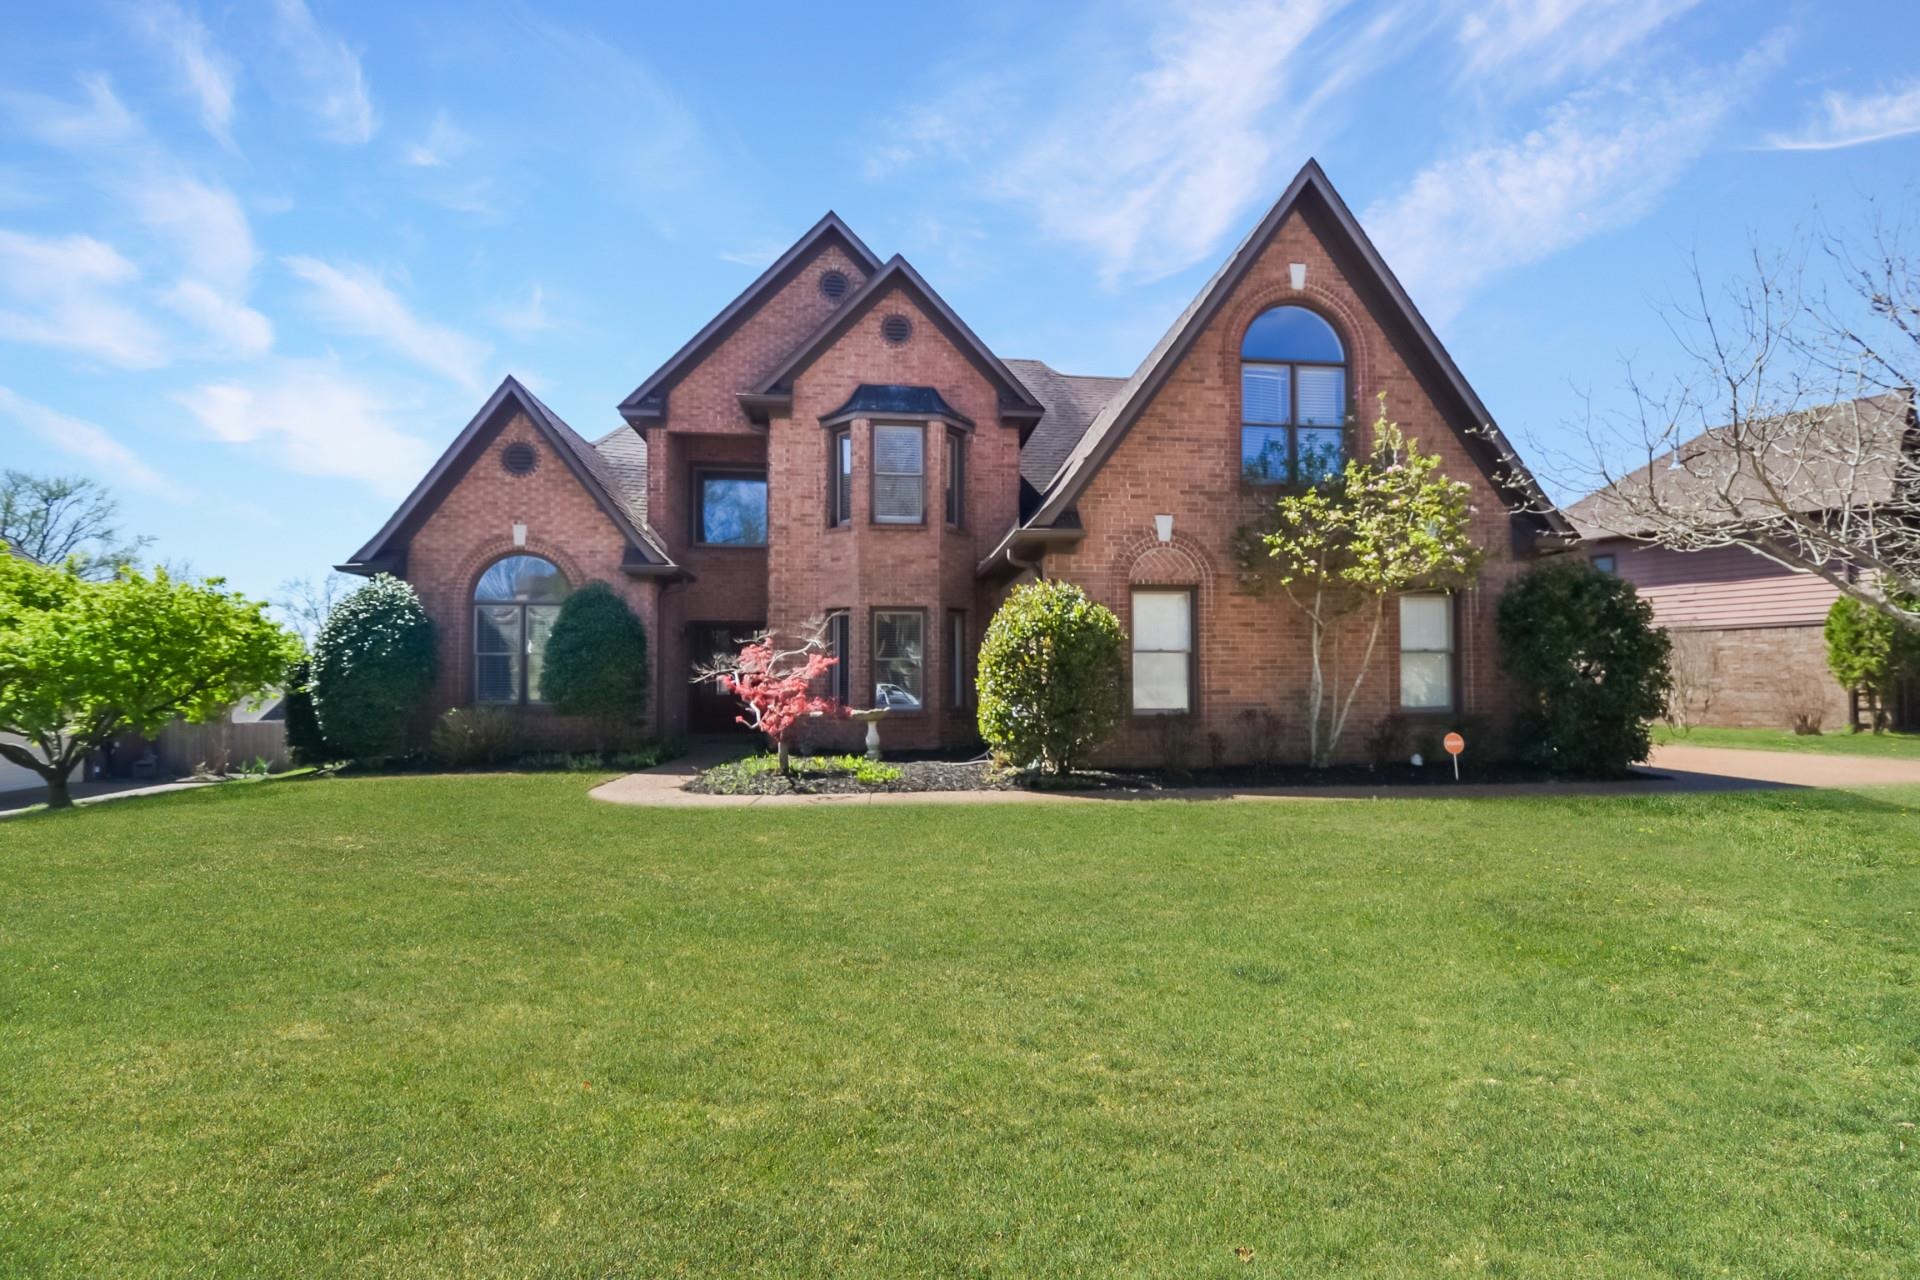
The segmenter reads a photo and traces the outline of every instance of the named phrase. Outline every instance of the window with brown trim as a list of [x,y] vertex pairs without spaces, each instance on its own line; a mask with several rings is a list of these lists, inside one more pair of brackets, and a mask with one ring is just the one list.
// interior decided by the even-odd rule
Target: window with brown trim
[[828,671],[828,696],[843,707],[850,701],[852,659],[849,610],[839,609],[830,612],[827,619],[826,641],[829,657],[836,659],[836,664]]
[[965,709],[971,703],[972,679],[971,665],[967,659],[966,614],[961,610],[948,610],[947,615],[946,652],[945,657],[948,673],[949,710]]
[[1132,708],[1135,713],[1157,714],[1189,712],[1192,708],[1193,672],[1193,592],[1185,589],[1135,589],[1132,594]]
[[945,518],[948,525],[961,528],[965,522],[966,436],[962,431],[949,429],[946,434]]
[[852,457],[852,434],[850,428],[842,427],[829,432],[829,451],[828,504],[830,525],[837,527],[850,524],[852,519],[851,503],[853,462]]
[[548,638],[570,586],[557,567],[542,557],[515,553],[493,563],[482,575],[474,588],[474,702],[489,705],[510,705],[542,702],[539,690]]
[[919,524],[925,521],[925,428],[919,424],[875,424],[872,429],[872,521],[885,524]]
[[1400,668],[1400,707],[1412,711],[1447,711],[1455,706],[1454,672],[1455,662],[1453,598],[1444,594],[1404,595],[1399,598]]
[[1269,309],[1254,320],[1244,335],[1241,352],[1242,403],[1240,448],[1243,480],[1260,485],[1310,485],[1340,470],[1344,461],[1344,440],[1347,411],[1347,356],[1338,336],[1324,318],[1302,306],[1282,306]]
[[872,669],[874,685],[874,706],[901,712],[922,710],[925,700],[925,613],[918,609],[900,610],[876,609],[872,615]]
[[703,469],[695,471],[693,540],[699,545],[757,547],[766,545],[768,528],[768,485],[766,473],[759,471]]

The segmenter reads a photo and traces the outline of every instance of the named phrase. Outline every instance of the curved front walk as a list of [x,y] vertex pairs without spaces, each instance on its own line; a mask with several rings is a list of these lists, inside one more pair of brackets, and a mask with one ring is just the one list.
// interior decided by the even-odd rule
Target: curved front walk
[[721,757],[690,756],[655,769],[614,779],[592,790],[592,797],[611,803],[649,807],[708,808],[889,804],[1105,803],[1147,800],[1324,800],[1394,798],[1448,798],[1536,795],[1654,795],[1778,788],[1837,788],[1920,783],[1920,761],[1678,746],[1658,747],[1647,771],[1635,779],[1604,783],[1554,782],[1463,786],[1196,788],[1163,791],[1054,793],[1027,791],[873,793],[771,796],[710,796],[684,790],[695,775]]

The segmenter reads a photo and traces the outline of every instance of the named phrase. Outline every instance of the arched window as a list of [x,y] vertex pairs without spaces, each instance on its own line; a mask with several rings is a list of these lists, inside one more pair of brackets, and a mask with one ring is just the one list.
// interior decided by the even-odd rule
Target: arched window
[[481,577],[474,590],[475,701],[484,704],[519,704],[540,701],[539,684],[548,636],[569,586],[557,566],[534,555],[514,554],[493,563]]
[[1346,354],[1338,336],[1322,316],[1299,306],[1278,306],[1259,315],[1248,328],[1241,347],[1242,399],[1241,458],[1243,478],[1252,484],[1310,484],[1341,469],[1347,406]]

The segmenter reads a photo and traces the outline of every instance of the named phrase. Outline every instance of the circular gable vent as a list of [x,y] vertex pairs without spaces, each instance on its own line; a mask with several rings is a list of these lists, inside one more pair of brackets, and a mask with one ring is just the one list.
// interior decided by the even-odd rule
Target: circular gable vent
[[850,290],[850,278],[842,271],[835,269],[829,269],[820,276],[818,285],[821,295],[831,302],[837,303],[843,299]]
[[904,315],[896,313],[889,315],[882,321],[881,332],[884,339],[889,345],[902,346],[911,339],[913,329],[911,321]]
[[500,455],[502,468],[509,474],[515,476],[527,476],[535,471],[538,461],[538,455],[532,444],[522,441],[516,441],[505,446]]

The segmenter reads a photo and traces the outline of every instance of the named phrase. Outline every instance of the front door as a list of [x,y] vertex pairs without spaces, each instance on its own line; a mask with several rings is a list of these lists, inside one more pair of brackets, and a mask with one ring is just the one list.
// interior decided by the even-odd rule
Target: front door
[[[713,682],[702,681],[692,685],[689,697],[689,731],[696,734],[738,733],[748,731],[736,721],[742,709],[736,697],[721,690]],[[718,623],[696,622],[689,624],[689,679],[718,655],[733,655],[764,626],[760,623]]]

